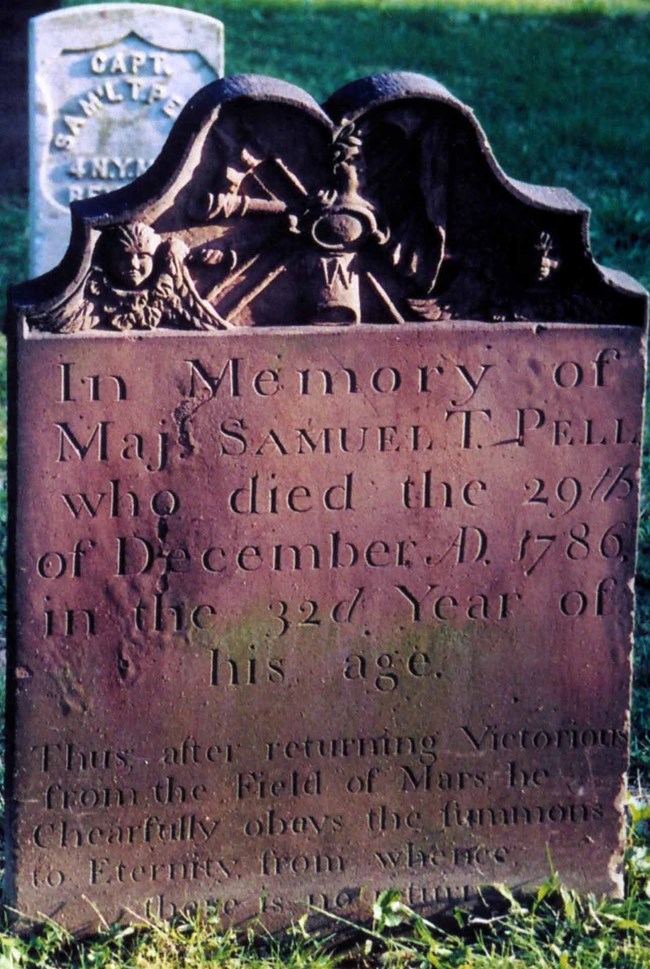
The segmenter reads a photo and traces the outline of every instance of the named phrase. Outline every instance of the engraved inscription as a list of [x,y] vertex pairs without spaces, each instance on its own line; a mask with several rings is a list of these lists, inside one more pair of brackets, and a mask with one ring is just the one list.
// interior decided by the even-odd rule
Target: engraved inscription
[[[215,76],[202,56],[190,51],[180,52],[156,49],[133,33],[125,42],[89,54],[66,49],[60,56],[66,79],[65,101],[58,106],[53,117],[52,133],[46,161],[47,173],[54,196],[59,205],[109,192],[142,174],[152,163],[167,131],[197,86],[188,79],[193,70],[205,84]],[[146,145],[137,128],[144,124],[155,144]],[[136,144],[144,146],[141,154],[127,154]],[[124,132],[125,128],[137,141],[130,143]]]
[[[194,907],[218,898],[237,919],[252,913],[240,876],[254,877],[265,915],[285,916],[307,902],[303,880],[315,888],[308,896],[338,912],[360,913],[382,886],[397,884],[412,903],[432,911],[475,898],[476,883],[520,879],[530,849],[543,858],[553,831],[569,846],[599,836],[613,820],[603,759],[625,757],[627,729],[601,696],[597,707],[559,706],[560,680],[545,684],[540,671],[549,649],[546,626],[601,649],[601,669],[629,599],[638,446],[632,436],[591,449],[579,467],[567,469],[538,417],[523,420],[523,442],[508,430],[517,426],[518,375],[506,358],[513,340],[528,341],[527,332],[494,334],[489,357],[475,359],[458,333],[423,364],[418,329],[403,329],[389,340],[392,364],[369,362],[360,330],[338,335],[337,367],[330,364],[326,331],[306,367],[299,357],[300,336],[283,347],[280,367],[273,334],[253,357],[239,344],[199,356],[175,348],[157,379],[159,399],[152,428],[139,422],[141,384],[121,366],[117,348],[90,370],[74,351],[48,366],[43,390],[54,403],[44,425],[43,466],[55,476],[52,527],[32,542],[28,563],[46,666],[58,717],[84,709],[104,717],[84,683],[90,675],[125,710],[154,689],[162,705],[157,740],[130,725],[119,743],[43,734],[30,750],[37,784],[29,821],[30,887],[41,905],[74,887],[103,900],[125,891],[138,912],[169,916],[187,905],[186,886],[196,885]],[[594,377],[588,385],[565,367],[558,387],[557,334],[536,347],[525,412],[538,415],[552,392],[563,394],[566,421],[629,382],[631,353],[588,332],[574,355]],[[491,412],[480,437],[445,415],[471,394],[475,413]],[[236,709],[243,699],[260,714],[250,727],[221,718],[221,708]],[[206,720],[178,714],[178,692],[187,683]],[[312,703],[290,727],[280,711],[307,695]],[[107,583],[99,600],[84,597],[86,586]],[[490,674],[495,655],[508,685]],[[347,896],[354,875],[367,888]],[[495,504],[508,519],[505,529],[494,519]],[[611,630],[597,647],[601,627]]]
[[223,74],[222,24],[212,18],[178,10],[161,11],[152,16],[149,11],[124,6],[119,12],[88,8],[83,11],[62,9],[34,19],[31,25],[30,70],[31,105],[30,118],[30,272],[37,276],[53,268],[63,258],[69,236],[71,203],[92,199],[125,186],[149,171],[186,102],[202,87]]
[[[202,93],[176,130],[160,168],[128,193],[79,207],[65,286],[17,290],[15,441],[18,467],[10,664],[9,898],[28,918],[42,913],[84,933],[104,919],[169,918],[215,904],[232,925],[261,917],[271,931],[310,911],[310,929],[324,926],[323,910],[366,921],[380,892],[391,887],[427,916],[475,905],[485,884],[534,889],[553,867],[573,890],[615,895],[622,891],[623,778],[627,759],[630,644],[644,371],[640,294],[590,264],[581,209],[566,197],[512,183],[495,167],[472,116],[434,85],[405,77],[367,81],[334,97],[329,117],[290,86],[234,78]],[[77,141],[115,106],[145,97],[159,111],[176,75],[171,58],[142,57],[128,39],[85,53],[88,70],[64,135]],[[83,151],[75,180],[113,178],[138,151]]]

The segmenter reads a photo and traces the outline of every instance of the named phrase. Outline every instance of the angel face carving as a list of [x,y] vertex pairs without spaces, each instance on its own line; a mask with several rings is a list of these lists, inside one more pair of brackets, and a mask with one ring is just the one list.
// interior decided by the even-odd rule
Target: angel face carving
[[216,102],[197,100],[196,130],[180,128],[178,166],[170,181],[152,182],[148,202],[138,194],[103,200],[98,215],[77,217],[86,227],[86,246],[76,274],[56,302],[28,304],[26,325],[49,332],[180,330],[273,326],[391,324],[453,320],[609,321],[619,300],[616,289],[589,270],[583,210],[566,200],[557,205],[557,196],[510,182],[496,167],[476,122],[443,92],[406,77],[369,79],[331,99],[329,117],[294,91],[260,95],[261,79],[230,79],[214,91]]
[[97,328],[123,331],[156,329],[160,325],[180,329],[204,329],[221,328],[227,325],[197,293],[184,263],[188,250],[182,241],[176,238],[164,239],[144,222],[132,222],[104,229],[95,247],[91,267],[77,289],[45,317],[32,317],[29,322],[37,328],[58,332],[75,332]]
[[154,266],[154,256],[161,241],[160,237],[148,226],[142,223],[137,222],[130,225],[122,226],[107,231],[103,237],[107,275],[116,286],[125,289],[137,289],[151,276]]

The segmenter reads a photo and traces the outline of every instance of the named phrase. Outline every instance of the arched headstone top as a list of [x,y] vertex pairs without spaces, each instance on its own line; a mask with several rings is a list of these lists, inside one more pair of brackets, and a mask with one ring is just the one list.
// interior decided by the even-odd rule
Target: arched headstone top
[[528,185],[508,178],[498,165],[472,112],[438,83],[415,73],[379,74],[351,83],[334,94],[322,110],[308,94],[286,82],[255,76],[236,76],[207,85],[184,108],[159,158],[147,173],[124,190],[74,205],[71,247],[57,270],[14,291],[14,300],[31,332],[50,333],[89,331],[220,330],[266,326],[435,323],[448,320],[644,324],[645,292],[624,274],[606,272],[593,261],[588,241],[588,209],[566,190]]

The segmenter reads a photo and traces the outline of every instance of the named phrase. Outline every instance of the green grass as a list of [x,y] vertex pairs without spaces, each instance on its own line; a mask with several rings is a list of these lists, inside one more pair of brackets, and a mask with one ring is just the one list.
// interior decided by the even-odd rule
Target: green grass
[[[410,0],[198,0],[175,5],[212,14],[225,21],[227,73],[252,72],[287,78],[322,100],[348,80],[377,71],[407,69],[434,76],[474,109],[502,166],[513,178],[567,187],[593,207],[592,244],[597,260],[625,270],[650,287],[650,85],[646,66],[650,41],[650,0],[448,0],[447,4]],[[331,941],[312,938],[299,927],[280,942],[219,932],[215,913],[167,928],[155,924],[143,930],[112,929],[90,942],[77,942],[53,925],[24,941],[0,932],[0,969],[31,967],[170,967],[328,967],[336,965],[377,966],[568,969],[650,967],[650,857],[647,837],[629,846],[627,901],[580,900],[550,879],[537,896],[523,903],[503,897],[504,912],[483,923],[459,915],[456,931],[444,933],[403,908],[393,896],[385,896],[370,929],[355,936],[355,950],[336,951]],[[634,705],[633,775],[650,776],[650,498],[642,502]],[[0,288],[27,275],[26,201],[21,196],[0,195]],[[5,477],[5,430],[0,431],[0,476]],[[644,480],[650,480],[650,458],[646,451]]]
[[646,56],[650,45],[650,0],[451,0],[447,3],[400,0],[188,0],[174,5],[207,13],[223,19],[226,30],[226,72],[249,72],[282,77],[297,84],[321,101],[347,81],[378,71],[406,69],[434,76],[474,109],[488,135],[499,162],[511,176],[527,181],[568,187],[593,208],[592,242],[598,260],[625,270],[650,287],[650,268],[647,257],[650,241],[650,96]]
[[349,80],[378,71],[406,69],[434,76],[462,100],[471,105],[488,134],[498,160],[511,176],[532,182],[565,186],[593,207],[592,243],[598,260],[624,269],[650,287],[650,268],[647,257],[650,241],[650,91],[647,72],[647,52],[650,46],[650,0],[450,0],[446,3],[411,0],[189,0],[174,5],[211,14],[223,20],[226,30],[226,72],[249,72],[282,77],[301,86],[321,101]]
[[[63,969],[197,969],[208,966],[230,969],[333,969],[337,967],[389,967],[407,969],[646,969],[650,966],[650,900],[647,895],[650,861],[646,847],[631,847],[627,864],[629,897],[624,902],[580,897],[564,888],[553,874],[534,895],[518,900],[503,886],[494,892],[498,899],[489,916],[480,916],[457,910],[453,926],[442,928],[418,915],[400,901],[398,893],[385,891],[374,906],[372,923],[361,928],[333,918],[331,935],[310,935],[304,918],[280,939],[273,939],[258,925],[245,934],[222,930],[217,912],[169,924],[152,923],[144,927],[113,927],[91,940],[79,942],[52,923],[25,940],[0,932],[0,969],[59,966]],[[347,933],[341,943],[340,928]]]

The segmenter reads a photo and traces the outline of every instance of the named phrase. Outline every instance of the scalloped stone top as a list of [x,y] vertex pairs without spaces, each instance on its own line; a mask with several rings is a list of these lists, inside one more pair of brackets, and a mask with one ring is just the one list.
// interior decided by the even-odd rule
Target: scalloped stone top
[[528,185],[508,178],[498,165],[472,112],[435,81],[413,73],[379,74],[351,83],[334,94],[322,109],[301,89],[285,82],[258,76],[237,76],[215,82],[198,93],[183,110],[159,158],[147,173],[123,190],[73,205],[73,232],[68,252],[56,271],[13,290],[14,305],[30,330],[53,333],[166,329],[215,331],[258,326],[393,324],[453,320],[644,324],[646,311],[645,291],[622,273],[608,273],[593,261],[588,244],[588,209],[565,190]]

